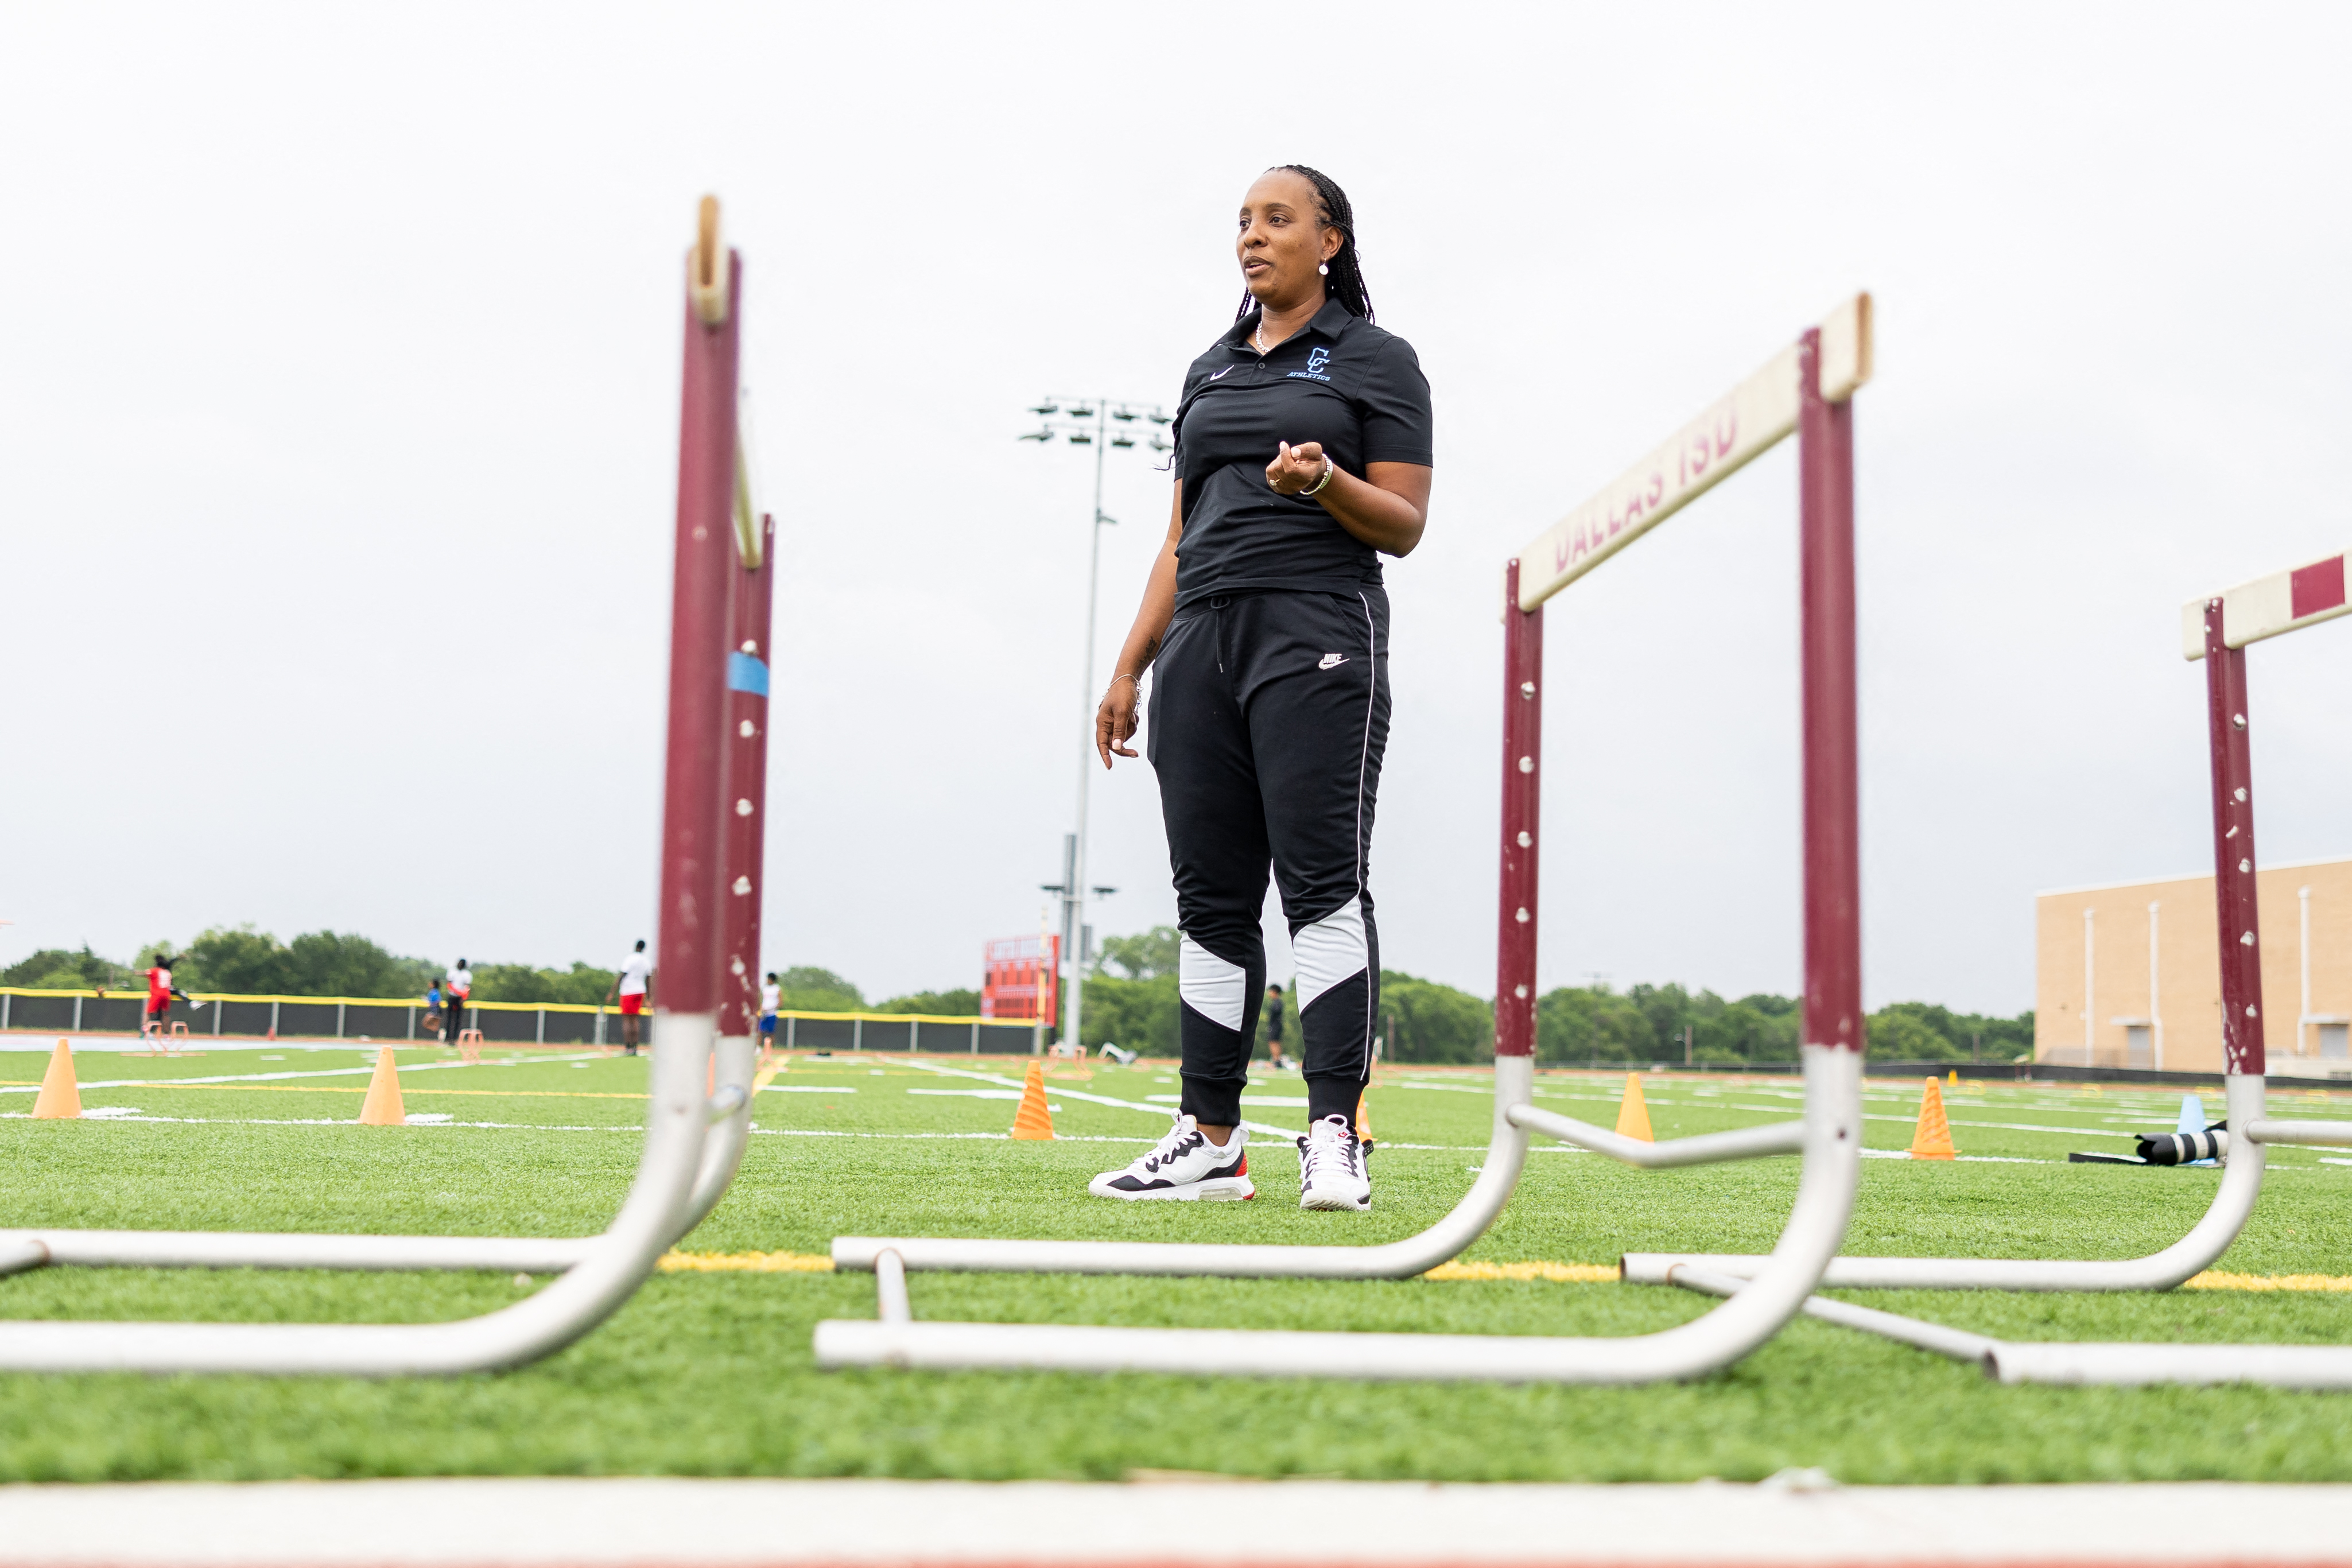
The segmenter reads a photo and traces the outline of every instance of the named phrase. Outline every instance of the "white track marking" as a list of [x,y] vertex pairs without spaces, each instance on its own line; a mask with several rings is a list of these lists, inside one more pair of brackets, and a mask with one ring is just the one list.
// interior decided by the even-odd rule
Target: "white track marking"
[[1210,1519],[1263,1568],[1316,1568],[1336,1562],[1381,1568],[1706,1563],[1719,1568],[1857,1568],[1931,1560],[1992,1568],[2076,1568],[2127,1559],[2130,1542],[2159,1542],[2167,1563],[2341,1568],[2352,1563],[2352,1486],[2219,1483],[1839,1487],[1824,1475],[1776,1484],[1459,1484],[1233,1479],[1184,1476],[1181,1484],[564,1478],[21,1486],[0,1489],[0,1537],[6,1562],[176,1568],[237,1563],[248,1568],[515,1568],[744,1565],[793,1568],[1060,1563],[1118,1568],[1170,1562],[1169,1547]]
[[[1964,1163],[2032,1163],[2050,1165],[2060,1164],[2066,1162],[2021,1157],[1967,1155],[1954,1155],[1955,1160]],[[1864,1148],[1860,1152],[1864,1158],[1878,1159],[1907,1160],[1911,1158],[1907,1151]]]
[[[86,1080],[78,1085],[82,1090],[125,1087],[166,1089],[179,1085],[261,1082],[354,1076],[372,1076],[375,1068],[373,1064],[354,1068],[228,1075],[212,1075],[158,1078],[153,1076],[114,1080]],[[404,1074],[431,1070],[469,1069],[516,1065],[551,1065],[582,1059],[573,1054],[527,1061],[478,1062],[446,1061],[395,1065],[395,1071]],[[38,1093],[38,1085],[0,1085],[0,1093]]]
[[[1008,1140],[1009,1132],[882,1132],[843,1130],[773,1129],[754,1126],[750,1130],[754,1136],[861,1139],[884,1141],[969,1140]],[[329,1119],[178,1117],[134,1114],[95,1118],[85,1115],[84,1120],[209,1126],[281,1126],[351,1128],[359,1125],[355,1121]],[[423,1131],[452,1128],[541,1132],[643,1133],[637,1122],[605,1124],[557,1124],[446,1121],[412,1121],[408,1125]],[[1057,1135],[1058,1142],[1148,1146],[1155,1141],[1148,1138],[1078,1137]],[[0,1113],[0,1120],[30,1120],[26,1112]],[[1404,1148],[1426,1146],[1382,1144],[1382,1148]]]
[[[1057,1086],[1049,1091],[1062,1098],[1143,1112],[1163,1120],[1171,1114],[1165,1106],[1088,1093]],[[956,1077],[1019,1089],[1025,1087],[1023,1081],[1003,1075],[923,1063],[910,1058],[898,1065],[943,1076]],[[1297,1136],[1297,1131],[1246,1121],[1241,1123],[1250,1131],[1287,1140]]]

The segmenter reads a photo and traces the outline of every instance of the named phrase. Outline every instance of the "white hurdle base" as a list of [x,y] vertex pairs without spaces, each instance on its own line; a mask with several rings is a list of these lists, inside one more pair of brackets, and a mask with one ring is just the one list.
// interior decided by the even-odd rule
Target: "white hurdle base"
[[830,1320],[817,1325],[814,1344],[816,1365],[826,1370],[875,1365],[913,1370],[1016,1370],[1391,1381],[1487,1381],[1507,1383],[1630,1384],[1693,1375],[1691,1367],[1629,1352],[1639,1341],[1370,1332],[1142,1329],[1095,1326]]
[[1524,1166],[1528,1138],[1512,1114],[1530,1103],[1533,1063],[1526,1057],[1501,1057],[1496,1060],[1494,1111],[1488,1148],[1476,1180],[1454,1210],[1423,1232],[1394,1242],[1368,1246],[1168,1243],[969,1238],[837,1237],[830,1248],[835,1267],[842,1270],[873,1270],[883,1253],[893,1254],[906,1271],[1016,1272],[1154,1276],[1349,1279],[1410,1279],[1451,1259],[1484,1234],[1511,1195]]
[[[2352,1347],[2279,1344],[2204,1344],[2109,1342],[2007,1342],[1905,1316],[1815,1296],[1802,1305],[1804,1315],[1978,1365],[1993,1380],[2011,1384],[2201,1385],[2242,1383],[2307,1391],[2352,1391]],[[1670,1271],[1672,1283],[1706,1294],[1727,1298],[1745,1287],[1746,1280],[1683,1265]]]
[[[521,1237],[57,1229],[31,1228],[0,1229],[0,1274],[36,1267],[318,1269],[342,1271],[483,1271],[539,1274],[568,1271],[592,1255],[604,1237]],[[757,1047],[749,1037],[733,1037],[716,1042],[716,1089],[709,1106],[714,1127],[706,1141],[694,1188],[674,1225],[679,1240],[700,1224],[723,1195],[739,1167],[747,1143]]]
[[1988,1354],[1988,1372],[2003,1384],[2107,1384],[2111,1385],[2252,1384],[2306,1391],[2352,1391],[2352,1346],[2096,1342],[2001,1342]]
[[712,1059],[714,1015],[657,1014],[646,1134],[635,1177],[611,1228],[593,1244],[584,1258],[545,1288],[502,1310],[459,1321],[416,1323],[299,1323],[0,1320],[0,1370],[48,1372],[236,1373],[369,1376],[437,1375],[511,1368],[560,1350],[595,1327],[628,1299],[653,1271],[693,1194],[711,1117],[705,1075]]
[[1632,1139],[1598,1126],[1529,1105],[1517,1105],[1507,1113],[1514,1124],[1641,1169],[1666,1169],[1801,1152],[1804,1129],[1801,1122],[1779,1123],[1658,1142]]
[[[2270,1121],[2263,1118],[2265,1082],[2256,1074],[2225,1078],[2227,1117],[2232,1128],[2250,1128],[2249,1136],[2235,1142],[2209,1210],[2179,1241],[2156,1254],[2131,1259],[2091,1260],[1839,1257],[1832,1260],[1820,1284],[1826,1289],[1990,1289],[2024,1291],[2148,1291],[2172,1289],[2210,1266],[2234,1240],[2256,1204],[2264,1171],[2265,1143],[2345,1139],[2352,1124]],[[1679,1284],[1678,1271],[1688,1269],[1743,1279],[1753,1277],[1768,1260],[1759,1255],[1627,1253],[1621,1258],[1621,1275],[1629,1284]]]
[[827,1320],[816,1325],[813,1353],[823,1370],[874,1365],[919,1370],[1030,1370],[1238,1376],[1626,1384],[1703,1376],[1737,1361],[1780,1330],[1806,1300],[1843,1233],[1859,1173],[1861,1059],[1853,1050],[1802,1047],[1806,1089],[1804,1162],[1797,1197],[1779,1246],[1759,1279],[1737,1285],[1732,1300],[1693,1321],[1657,1333],[1620,1338],[1459,1335],[913,1321],[906,1293],[906,1261],[891,1243],[871,1244],[865,1256],[877,1277],[878,1321]]

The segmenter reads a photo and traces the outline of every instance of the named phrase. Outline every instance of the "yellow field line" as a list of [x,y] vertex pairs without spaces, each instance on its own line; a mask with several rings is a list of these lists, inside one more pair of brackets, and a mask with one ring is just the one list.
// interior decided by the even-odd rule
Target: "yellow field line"
[[[1508,1262],[1447,1262],[1427,1271],[1420,1278],[1441,1281],[1515,1281],[1543,1280],[1560,1283],[1614,1283],[1621,1277],[1615,1266],[1534,1260]],[[658,1260],[662,1271],[794,1273],[830,1272],[835,1267],[829,1256],[791,1252],[688,1253],[673,1250]],[[2352,1277],[2318,1275],[2263,1276],[2208,1271],[2187,1280],[2184,1289],[2243,1290],[2352,1292]]]
[[1538,1279],[1565,1283],[1586,1283],[1616,1282],[1620,1276],[1617,1267],[1592,1264],[1528,1261],[1500,1263],[1451,1261],[1426,1271],[1421,1278],[1438,1280],[1517,1281]]
[[2263,1276],[2207,1270],[2185,1281],[2182,1289],[2267,1291],[2284,1290],[2296,1291],[2352,1292],[2352,1277],[2319,1275]]
[[725,1254],[709,1253],[688,1253],[673,1250],[658,1259],[658,1268],[667,1271],[831,1272],[835,1267],[829,1256],[782,1251]]

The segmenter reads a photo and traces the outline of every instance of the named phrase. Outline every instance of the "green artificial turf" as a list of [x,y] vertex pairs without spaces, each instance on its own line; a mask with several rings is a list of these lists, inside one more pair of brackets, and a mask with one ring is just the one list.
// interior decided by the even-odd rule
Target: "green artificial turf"
[[[872,1278],[813,1272],[666,1272],[573,1348],[517,1373],[433,1380],[0,1374],[0,1480],[606,1473],[1117,1478],[1135,1469],[1459,1479],[1742,1479],[1815,1465],[1849,1482],[2176,1479],[2352,1479],[2352,1396],[2223,1389],[2005,1388],[1941,1357],[1801,1319],[1732,1370],[1689,1384],[1626,1388],[1215,1381],[1143,1376],[814,1371],[809,1336],[818,1319],[874,1314]],[[627,1186],[638,1149],[645,1063],[564,1051],[444,1069],[441,1052],[403,1052],[406,1109],[450,1126],[355,1127],[364,1054],[276,1047],[170,1062],[83,1055],[84,1105],[156,1120],[26,1121],[42,1057],[0,1054],[0,1146],[9,1175],[4,1225],[564,1235],[600,1229]],[[1076,1100],[1074,1090],[1143,1104],[1178,1086],[1150,1063],[1053,1084],[1059,1142],[1005,1142],[1009,1100],[909,1091],[993,1089],[886,1058],[800,1058],[761,1097],[743,1173],[686,1251],[823,1253],[837,1233],[1338,1242],[1391,1240],[1428,1226],[1457,1200],[1482,1159],[1491,1103],[1481,1074],[1386,1072],[1371,1094],[1377,1209],[1367,1216],[1299,1213],[1295,1155],[1278,1136],[1256,1143],[1251,1205],[1110,1205],[1084,1196],[1084,1179],[1130,1156],[1158,1128],[1148,1113]],[[2178,1093],[1999,1084],[1946,1089],[1961,1163],[1866,1160],[1848,1251],[1997,1256],[2129,1257],[2174,1241],[2207,1206],[2219,1173],[2064,1164],[2068,1149],[2128,1152],[2130,1130],[2171,1126]],[[1357,1283],[917,1275],[911,1289],[919,1318],[1518,1334],[1633,1334],[1686,1321],[1709,1304],[1685,1292],[1609,1284],[1449,1280]],[[1517,1198],[1466,1259],[1612,1263],[1622,1250],[1768,1248],[1794,1192],[1793,1160],[1647,1173],[1538,1144]],[[0,1279],[0,1314],[15,1318],[432,1321],[491,1310],[546,1283],[491,1276],[47,1269]],[[2152,1297],[1851,1291],[1850,1299],[2003,1337],[2352,1342],[2352,1293],[2184,1291]],[[2277,1150],[2255,1219],[2217,1268],[2244,1273],[2352,1275],[2352,1169],[2306,1150]],[[1660,1137],[1750,1124],[1794,1110],[1796,1085],[1651,1079],[1649,1106]],[[1622,1080],[1545,1073],[1538,1103],[1608,1124]],[[1919,1085],[1871,1081],[1869,1146],[1906,1147]],[[2276,1094],[2274,1114],[2352,1118],[2352,1097]],[[1297,1106],[1249,1105],[1252,1120],[1296,1130]],[[1289,1077],[1254,1091],[1276,1100],[1304,1095]],[[934,1061],[1016,1075],[1023,1062]],[[254,1073],[341,1073],[255,1083]]]

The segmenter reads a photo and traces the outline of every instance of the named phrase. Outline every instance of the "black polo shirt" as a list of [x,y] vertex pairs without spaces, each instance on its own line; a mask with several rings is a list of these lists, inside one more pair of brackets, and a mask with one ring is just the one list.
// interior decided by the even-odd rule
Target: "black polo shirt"
[[1360,479],[1369,462],[1433,463],[1433,419],[1428,385],[1410,344],[1328,300],[1307,325],[1261,357],[1250,341],[1261,318],[1255,310],[1219,339],[1189,369],[1175,420],[1175,470],[1183,484],[1177,598],[1179,607],[1211,595],[1272,589],[1351,594],[1381,577],[1376,552],[1347,533],[1317,500],[1283,496],[1269,487],[1264,471],[1282,443],[1319,442],[1339,468]]

